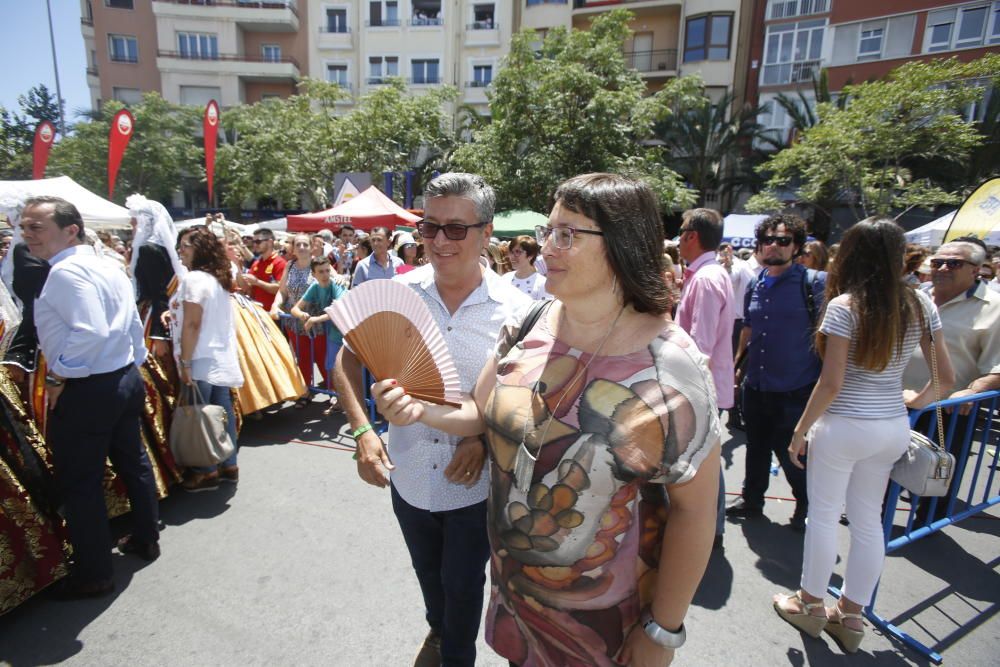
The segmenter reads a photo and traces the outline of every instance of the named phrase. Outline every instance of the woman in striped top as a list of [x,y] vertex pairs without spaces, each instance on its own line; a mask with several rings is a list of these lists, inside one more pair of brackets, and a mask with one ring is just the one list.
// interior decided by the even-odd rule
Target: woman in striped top
[[[904,402],[901,374],[918,342],[929,359],[932,344],[937,356],[942,392],[953,384],[953,373],[942,335],[931,339],[927,331],[942,328],[936,308],[926,294],[907,288],[903,277],[905,240],[902,229],[891,220],[871,218],[855,224],[842,238],[838,258],[827,280],[825,313],[815,341],[824,363],[821,375],[794,433],[789,449],[793,463],[801,467],[808,440],[809,458],[807,472],[809,507],[800,589],[792,595],[774,595],[774,608],[780,617],[816,638],[825,629],[847,652],[855,653],[864,634],[860,612],[870,601],[884,562],[884,545],[880,519],[882,502],[893,464],[907,449],[909,438],[907,407],[921,408],[935,400],[931,381],[915,396]],[[850,543],[842,596],[836,606],[825,610],[823,599],[837,556],[837,523],[844,503],[850,522]]]

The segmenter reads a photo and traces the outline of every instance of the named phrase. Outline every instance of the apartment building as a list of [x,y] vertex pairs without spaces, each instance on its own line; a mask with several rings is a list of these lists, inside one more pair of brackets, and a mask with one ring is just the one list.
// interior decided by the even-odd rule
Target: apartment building
[[88,82],[94,109],[107,99],[136,103],[145,91],[156,90],[171,102],[201,106],[214,97],[224,107],[292,94],[298,79],[308,76],[337,82],[356,97],[372,90],[391,77],[403,77],[415,93],[440,84],[452,84],[460,90],[459,101],[487,113],[486,91],[515,30],[512,0],[81,0],[81,26],[88,58]]
[[954,56],[968,62],[1000,47],[1000,0],[959,1],[951,0],[777,0],[759,0],[754,14],[747,82],[748,98],[767,107],[759,120],[780,138],[787,141],[792,128],[792,119],[774,100],[780,92],[798,99],[800,92],[810,105],[815,104],[813,81],[823,67],[827,70],[829,89],[834,94],[850,82],[858,83],[883,76],[908,61]]
[[629,26],[633,34],[622,47],[628,64],[640,73],[651,92],[658,90],[671,78],[694,73],[700,74],[704,80],[708,94],[716,100],[727,91],[742,99],[745,69],[738,46],[740,34],[749,35],[752,0],[573,0],[569,2],[557,0],[519,0],[520,27],[535,29],[542,36],[553,27],[560,26],[586,30],[595,16],[619,8],[626,8],[635,15]]

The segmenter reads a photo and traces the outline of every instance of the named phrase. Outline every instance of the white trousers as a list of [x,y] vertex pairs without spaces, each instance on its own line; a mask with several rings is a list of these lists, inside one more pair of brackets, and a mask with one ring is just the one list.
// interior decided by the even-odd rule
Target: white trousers
[[909,438],[909,423],[906,416],[884,419],[859,419],[826,413],[814,424],[808,446],[807,484],[809,503],[801,582],[803,591],[817,597],[824,597],[836,561],[838,520],[844,505],[850,524],[850,546],[844,578],[843,594],[852,601],[868,606],[881,573],[885,556],[881,514],[883,500],[892,467],[907,449]]

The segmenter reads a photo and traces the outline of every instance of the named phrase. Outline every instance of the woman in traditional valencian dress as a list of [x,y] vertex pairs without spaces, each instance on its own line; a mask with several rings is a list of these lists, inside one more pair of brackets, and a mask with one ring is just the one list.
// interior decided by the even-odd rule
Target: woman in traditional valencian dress
[[[66,558],[68,547],[64,525],[56,510],[50,490],[51,470],[44,441],[21,397],[19,389],[12,380],[7,365],[0,365],[0,614],[5,613],[66,574]],[[0,281],[0,359],[4,355],[21,322],[20,312],[4,283]]]
[[176,231],[170,215],[161,204],[134,193],[126,199],[126,204],[135,227],[130,263],[130,269],[136,289],[137,304],[140,316],[144,324],[146,346],[151,351],[141,370],[146,390],[146,398],[142,434],[151,456],[158,493],[163,498],[169,486],[181,480],[181,470],[175,463],[169,447],[168,432],[173,407],[176,400],[177,372],[171,350],[170,333],[162,318],[168,310],[168,302],[185,270],[176,253]]

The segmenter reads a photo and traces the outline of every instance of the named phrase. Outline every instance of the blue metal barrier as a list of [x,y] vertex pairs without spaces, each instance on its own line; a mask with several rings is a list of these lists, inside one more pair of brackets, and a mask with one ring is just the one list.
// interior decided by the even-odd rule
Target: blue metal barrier
[[[995,484],[1000,452],[1000,436],[997,409],[1000,391],[990,391],[963,398],[942,401],[946,449],[955,456],[955,471],[949,493],[945,496],[926,499],[926,514],[918,521],[917,514],[925,511],[919,507],[920,497],[911,496],[904,526],[896,525],[895,518],[902,487],[890,481],[884,512],[883,524],[887,555],[907,545],[1000,503],[1000,484]],[[873,611],[879,589],[875,590],[870,605],[864,609],[864,615],[872,624],[934,662],[939,665],[944,658],[933,648],[926,646],[889,620]],[[930,416],[923,432],[933,441],[938,442],[936,409],[933,405],[910,413],[910,424],[913,429],[924,415]],[[947,503],[944,517],[934,520],[937,508],[941,502]],[[839,598],[840,590],[831,586],[828,591]],[[968,416],[959,415],[959,410],[968,407]],[[965,503],[964,509],[955,509],[958,501]],[[969,462],[973,455],[976,461],[970,469]]]
[[[364,389],[364,402],[369,414],[370,421],[377,429],[380,434],[387,429],[387,424],[381,421],[376,408],[376,404],[370,392],[370,387],[374,380],[367,368],[363,368],[362,385]],[[332,400],[337,398],[337,393],[332,388],[324,385],[322,373],[317,376],[316,370],[317,366],[314,360],[311,365],[309,377],[304,378],[311,394],[321,394],[330,396]],[[290,324],[294,319],[292,315],[282,312],[279,316],[280,327],[288,340],[297,362],[302,352],[299,338]],[[340,345],[327,338],[325,369],[327,377],[331,377]],[[308,353],[312,357],[311,347]]]

